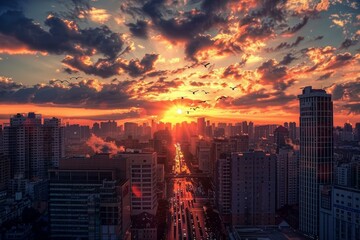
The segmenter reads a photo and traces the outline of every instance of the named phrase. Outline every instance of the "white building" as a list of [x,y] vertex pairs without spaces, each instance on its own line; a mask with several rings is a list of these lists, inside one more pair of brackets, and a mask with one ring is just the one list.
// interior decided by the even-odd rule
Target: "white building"
[[137,215],[146,212],[150,214],[155,215],[157,210],[158,205],[156,188],[157,186],[157,152],[147,153],[142,152],[139,150],[133,150],[132,152],[128,152],[119,154],[119,156],[125,158],[127,162],[128,170],[129,171],[127,175],[130,176],[131,190],[131,215]]

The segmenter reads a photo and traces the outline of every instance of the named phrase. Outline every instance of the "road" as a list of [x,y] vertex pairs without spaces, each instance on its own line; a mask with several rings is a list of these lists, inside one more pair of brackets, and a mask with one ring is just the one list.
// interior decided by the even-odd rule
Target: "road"
[[[205,219],[203,207],[203,203],[199,203],[194,196],[194,185],[189,178],[182,177],[184,178],[177,178],[173,179],[173,186],[172,195],[170,199],[170,206],[171,224],[168,225],[167,236],[168,240],[178,240],[197,239],[195,240],[209,239],[207,231],[205,227]],[[190,173],[190,172],[184,160],[180,145],[179,144],[175,144],[176,149],[175,164],[173,171],[174,174],[186,173]]]

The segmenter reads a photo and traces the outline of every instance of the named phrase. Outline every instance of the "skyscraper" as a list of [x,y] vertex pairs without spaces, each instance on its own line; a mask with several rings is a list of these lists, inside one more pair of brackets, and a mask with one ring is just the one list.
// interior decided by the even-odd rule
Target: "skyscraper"
[[53,118],[49,119],[44,119],[44,123],[43,127],[44,131],[44,154],[45,160],[46,158],[45,165],[46,169],[48,169],[48,167],[58,167],[59,163],[59,160],[64,157],[65,157],[65,146],[64,129],[61,125],[61,120],[56,118]]
[[198,135],[202,135],[203,136],[205,135],[205,131],[206,125],[205,118],[203,117],[201,117],[197,119],[197,129]]
[[325,90],[319,89],[314,89],[310,86],[304,88],[302,94],[298,96],[300,103],[300,159],[299,182],[299,209],[300,213],[299,226],[300,231],[313,238],[317,238],[319,233],[319,186],[322,184],[330,184],[332,181],[333,157],[333,106],[330,94],[327,94]]

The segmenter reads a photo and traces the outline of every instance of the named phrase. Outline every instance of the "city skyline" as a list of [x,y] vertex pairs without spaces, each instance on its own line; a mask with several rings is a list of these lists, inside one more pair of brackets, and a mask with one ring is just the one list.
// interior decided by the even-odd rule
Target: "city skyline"
[[39,0],[30,2],[4,0],[0,4],[0,123],[5,123],[13,114],[32,111],[47,117],[59,117],[64,122],[92,125],[96,121],[115,120],[119,122],[149,122],[153,120],[173,123],[186,121],[191,122],[202,116],[213,122],[234,122],[251,121],[258,124],[293,122],[299,123],[298,113],[299,107],[297,96],[305,86],[326,90],[332,97],[334,104],[334,126],[341,126],[348,121],[353,124],[360,121],[360,83],[359,27],[360,23],[359,4],[355,1],[252,1],[187,1],[100,1],[74,0],[69,2],[60,0],[51,2]]

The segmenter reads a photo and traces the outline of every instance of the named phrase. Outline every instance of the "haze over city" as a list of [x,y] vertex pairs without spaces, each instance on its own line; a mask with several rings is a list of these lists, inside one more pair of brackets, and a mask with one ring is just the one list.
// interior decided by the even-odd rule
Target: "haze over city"
[[0,240],[261,240],[360,240],[360,3],[355,0],[47,0],[0,0]]

